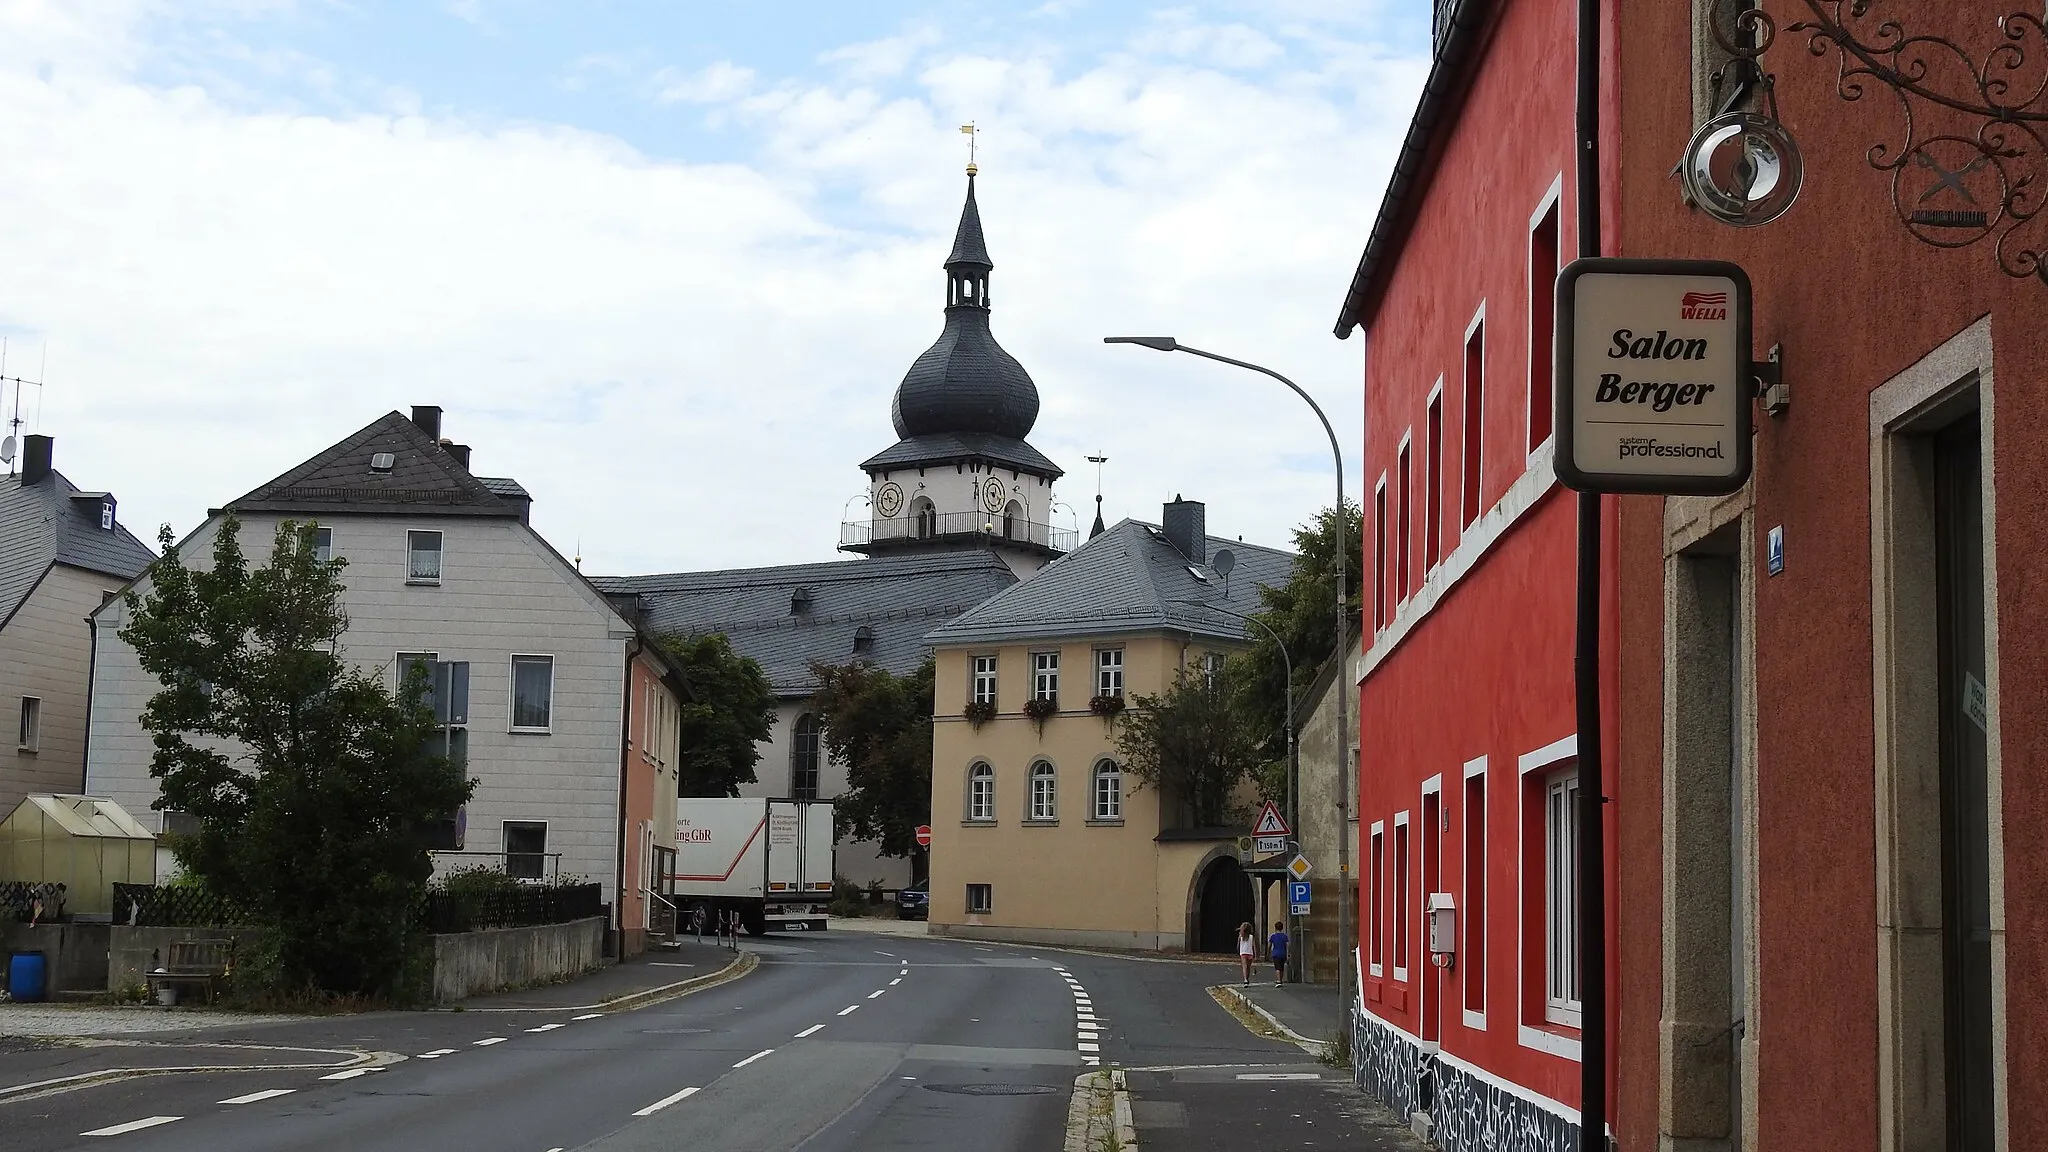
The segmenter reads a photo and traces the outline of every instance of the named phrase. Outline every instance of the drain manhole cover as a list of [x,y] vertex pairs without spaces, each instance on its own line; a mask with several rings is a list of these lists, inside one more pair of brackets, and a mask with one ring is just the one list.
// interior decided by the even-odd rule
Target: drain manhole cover
[[975,1096],[1018,1096],[1056,1093],[1058,1089],[1048,1086],[1029,1084],[992,1084],[924,1084],[925,1089],[937,1092]]

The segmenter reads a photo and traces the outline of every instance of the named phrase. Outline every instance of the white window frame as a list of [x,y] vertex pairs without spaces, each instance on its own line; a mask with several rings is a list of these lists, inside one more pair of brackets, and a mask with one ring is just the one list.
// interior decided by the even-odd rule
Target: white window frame
[[[1534,239],[1537,228],[1554,209],[1557,213],[1558,261],[1560,270],[1569,258],[1563,244],[1562,192],[1563,184],[1561,171],[1556,176],[1530,216],[1525,241],[1525,273],[1533,270]],[[1525,373],[1525,443],[1528,429],[1533,428],[1536,399],[1533,388],[1533,375],[1535,360],[1536,334],[1532,327],[1525,348],[1527,363]],[[1537,456],[1544,446],[1553,442],[1557,431],[1554,420],[1548,436],[1527,448],[1530,466],[1535,468]],[[1553,367],[1551,386],[1553,393],[1558,385]],[[1535,319],[1532,307],[1525,319],[1532,325]],[[1538,289],[1536,285],[1529,284],[1531,300]],[[1553,291],[1550,286],[1542,291]]]
[[1389,840],[1390,853],[1389,881],[1392,894],[1392,938],[1388,942],[1394,980],[1404,982],[1409,979],[1410,967],[1401,963],[1403,952],[1411,950],[1412,942],[1406,935],[1408,912],[1411,902],[1407,891],[1413,876],[1407,861],[1413,847],[1413,834],[1404,837],[1401,830],[1411,828],[1411,812],[1405,811],[1396,812]]
[[[1037,824],[1054,823],[1058,818],[1058,787],[1057,766],[1049,759],[1041,757],[1032,760],[1027,770],[1026,811],[1026,822]],[[1044,786],[1044,803],[1041,803],[1041,782]]]
[[[556,659],[553,654],[533,653],[512,653],[508,662],[508,728],[511,733],[532,734],[548,734],[553,732],[554,702],[556,694]],[[543,726],[524,726],[517,724],[517,669],[521,661],[531,661],[546,660],[549,671],[548,694],[548,723]]]
[[[1462,775],[1464,784],[1459,793],[1460,817],[1460,911],[1458,968],[1465,973],[1459,989],[1461,1017],[1467,1029],[1486,1031],[1486,1008],[1491,990],[1485,987],[1487,953],[1493,951],[1491,939],[1484,951],[1475,955],[1470,946],[1470,923],[1474,910],[1470,895],[1473,870],[1473,848],[1467,802],[1472,781],[1479,778],[1484,800],[1488,757],[1480,756],[1464,764]],[[1492,825],[1492,813],[1484,811],[1479,848],[1479,866],[1483,881],[1489,855],[1487,835]],[[1467,1008],[1464,981],[1477,980],[1481,987],[1481,1010]],[[1486,906],[1476,910],[1483,924],[1495,895],[1489,883],[1485,888]]]
[[1202,669],[1205,687],[1212,690],[1216,687],[1217,680],[1222,672],[1225,658],[1223,653],[1213,651],[1205,651],[1202,656]]
[[311,541],[313,556],[317,561],[326,562],[332,560],[333,550],[333,527],[315,522],[306,526],[312,537]]
[[[410,529],[406,535],[406,584],[436,586],[440,584],[445,570],[445,533],[440,530]],[[431,576],[415,574],[414,556],[424,552],[415,543],[416,538],[432,537],[434,545],[433,552],[436,558],[434,572]]]
[[[993,903],[992,891],[994,886],[990,883],[968,883],[966,887],[965,910],[968,915],[992,915]],[[978,908],[973,900],[978,888],[985,899]]]
[[[1475,528],[1486,516],[1488,509],[1484,499],[1484,456],[1485,428],[1484,401],[1488,391],[1485,358],[1487,342],[1483,334],[1480,347],[1479,394],[1479,415],[1476,425],[1479,437],[1477,457],[1471,455],[1475,449],[1468,436],[1475,423],[1468,418],[1466,402],[1471,395],[1469,351],[1474,333],[1482,333],[1486,323],[1487,302],[1483,299],[1465,328],[1459,348],[1461,385],[1460,428],[1461,449],[1459,487],[1460,492],[1459,513],[1461,536]],[[1469,489],[1466,482],[1467,461],[1476,461],[1471,471]],[[1472,499],[1473,511],[1469,519],[1465,515],[1468,494]]]
[[1581,1019],[1580,976],[1578,961],[1578,872],[1577,849],[1580,833],[1579,774],[1575,766],[1549,774],[1544,781],[1545,879],[1544,908],[1545,932],[1545,1019],[1549,1023],[1579,1028]]
[[1111,759],[1105,758],[1097,761],[1092,774],[1091,793],[1091,805],[1092,819],[1097,822],[1108,823],[1121,823],[1123,819],[1121,804],[1123,789],[1123,772],[1120,764]]
[[1095,648],[1096,695],[1122,697],[1124,693],[1124,659],[1125,649],[1121,646]]
[[[1528,911],[1528,886],[1541,878],[1529,876],[1523,863],[1527,860],[1528,797],[1533,790],[1529,780],[1531,773],[1541,774],[1577,757],[1575,734],[1518,757],[1516,816],[1516,855],[1518,882],[1509,898],[1516,902],[1516,935],[1514,1001],[1518,1045],[1574,1061],[1580,1060],[1580,1041],[1576,1035],[1562,1035],[1548,1027],[1537,1026],[1548,1021],[1527,1019],[1528,981],[1533,976],[1525,968],[1527,938],[1530,932],[1544,929],[1542,921],[1532,924]],[[1548,913],[1546,908],[1539,913],[1546,921]]]
[[994,706],[997,696],[998,654],[977,654],[970,657],[970,701],[974,703],[984,703]]
[[[976,824],[992,824],[996,821],[995,778],[993,766],[985,761],[975,761],[968,766],[967,775],[965,822]],[[981,790],[979,786],[986,781],[985,794],[977,795]]]
[[1373,564],[1374,570],[1369,590],[1374,599],[1373,612],[1376,634],[1392,624],[1395,616],[1387,601],[1390,552],[1388,545],[1389,533],[1387,524],[1388,494],[1388,474],[1383,470],[1376,482],[1373,495],[1374,547]]
[[[1418,583],[1418,590],[1443,563],[1445,556],[1441,526],[1443,507],[1444,468],[1443,449],[1444,437],[1442,396],[1445,378],[1441,373],[1425,399],[1423,482],[1434,492],[1425,494],[1421,504],[1421,514],[1426,520],[1423,532],[1423,578]],[[1428,414],[1431,407],[1436,408],[1438,425],[1433,454],[1428,441]],[[1428,512],[1433,493],[1437,513],[1432,517]],[[1435,484],[1428,482],[1434,464]]]
[[[1369,972],[1372,977],[1383,977],[1385,973],[1384,956],[1387,939],[1384,925],[1385,907],[1385,891],[1388,874],[1385,861],[1386,820],[1371,822],[1368,841],[1372,855],[1367,866],[1377,865],[1370,874],[1375,881],[1367,911],[1374,918],[1365,935]],[[1380,945],[1380,950],[1374,951],[1374,944]]]
[[1059,684],[1059,650],[1032,652],[1033,674],[1033,699],[1057,700]]
[[23,753],[37,753],[40,747],[42,697],[23,695],[20,700],[17,750]]
[[[1393,589],[1397,606],[1404,605],[1412,594],[1419,590],[1420,581],[1412,581],[1414,554],[1412,544],[1414,533],[1416,480],[1412,425],[1406,430],[1397,444],[1395,458],[1393,527],[1398,536],[1390,550],[1390,557],[1396,569]],[[1403,499],[1403,480],[1406,491]]]
[[537,856],[539,875],[535,877],[513,877],[517,879],[524,879],[544,882],[548,879],[547,868],[551,828],[548,819],[507,819],[500,822],[500,854],[501,865],[508,876],[512,876],[510,863],[509,834],[512,825],[539,825],[542,835],[541,850],[537,853],[517,853],[522,856]]

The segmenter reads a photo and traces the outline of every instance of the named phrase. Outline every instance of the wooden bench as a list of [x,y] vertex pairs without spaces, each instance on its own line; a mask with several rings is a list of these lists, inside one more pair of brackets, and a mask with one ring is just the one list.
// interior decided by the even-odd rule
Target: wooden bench
[[203,989],[208,1004],[217,996],[219,984],[231,974],[235,942],[231,938],[173,941],[168,947],[168,962],[158,963],[158,953],[152,952],[152,968],[146,975],[151,997],[158,998],[161,987],[173,988],[175,998],[187,987]]

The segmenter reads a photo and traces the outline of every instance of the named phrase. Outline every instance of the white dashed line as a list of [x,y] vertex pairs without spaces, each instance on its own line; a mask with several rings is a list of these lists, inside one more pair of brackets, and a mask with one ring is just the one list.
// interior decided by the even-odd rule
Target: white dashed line
[[1083,1056],[1082,1058],[1085,1065],[1090,1066],[1100,1066],[1100,1060],[1099,1056]]
[[869,994],[867,998],[871,1000],[880,997],[887,989],[877,989]]
[[823,1029],[826,1026],[822,1023],[813,1025],[800,1032],[795,1034],[795,1038],[805,1038],[810,1036]]
[[525,1030],[530,1033],[542,1033],[560,1028],[566,1026],[562,1023],[557,1022],[543,1025]]
[[423,1059],[436,1059],[446,1055],[453,1054],[456,1050],[443,1048],[419,1054],[416,1058]]
[[886,951],[876,950],[876,954],[887,956],[891,958],[897,958],[894,954]]
[[688,1087],[677,1092],[633,1113],[637,1117],[643,1117],[652,1115],[667,1107],[693,1095],[700,1090],[696,1087]]
[[840,1011],[838,1015],[843,1017],[849,1015],[855,1011],[860,1006],[857,1004],[848,1007]]
[[603,1014],[594,1012],[575,1016],[571,1019],[574,1021],[583,1021],[600,1018]]
[[1100,1051],[1098,1043],[1084,1041],[1077,1044],[1078,1051],[1085,1053],[1096,1053]]
[[321,1080],[334,1081],[348,1080],[381,1070],[380,1068],[368,1067],[364,1068],[354,1068],[320,1077]]
[[80,1136],[91,1137],[116,1136],[177,1121],[182,1118],[177,1116],[154,1116],[139,1120],[85,1132]]
[[899,985],[903,977],[899,977],[891,980],[889,986],[893,987]]
[[473,1046],[489,1046],[505,1042],[507,1038],[501,1036],[481,1039],[473,1042]]
[[732,1066],[734,1069],[744,1067],[772,1053],[775,1049],[766,1049],[744,1059]]
[[216,1102],[222,1105],[239,1105],[253,1103],[286,1095],[292,1094],[296,1089],[271,1089],[226,1099]]

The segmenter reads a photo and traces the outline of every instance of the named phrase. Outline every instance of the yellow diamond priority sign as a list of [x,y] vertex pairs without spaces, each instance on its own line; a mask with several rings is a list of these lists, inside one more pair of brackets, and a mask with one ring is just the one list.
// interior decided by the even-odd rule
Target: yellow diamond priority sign
[[1306,881],[1313,869],[1311,864],[1306,857],[1297,853],[1287,865],[1287,872],[1297,881]]

